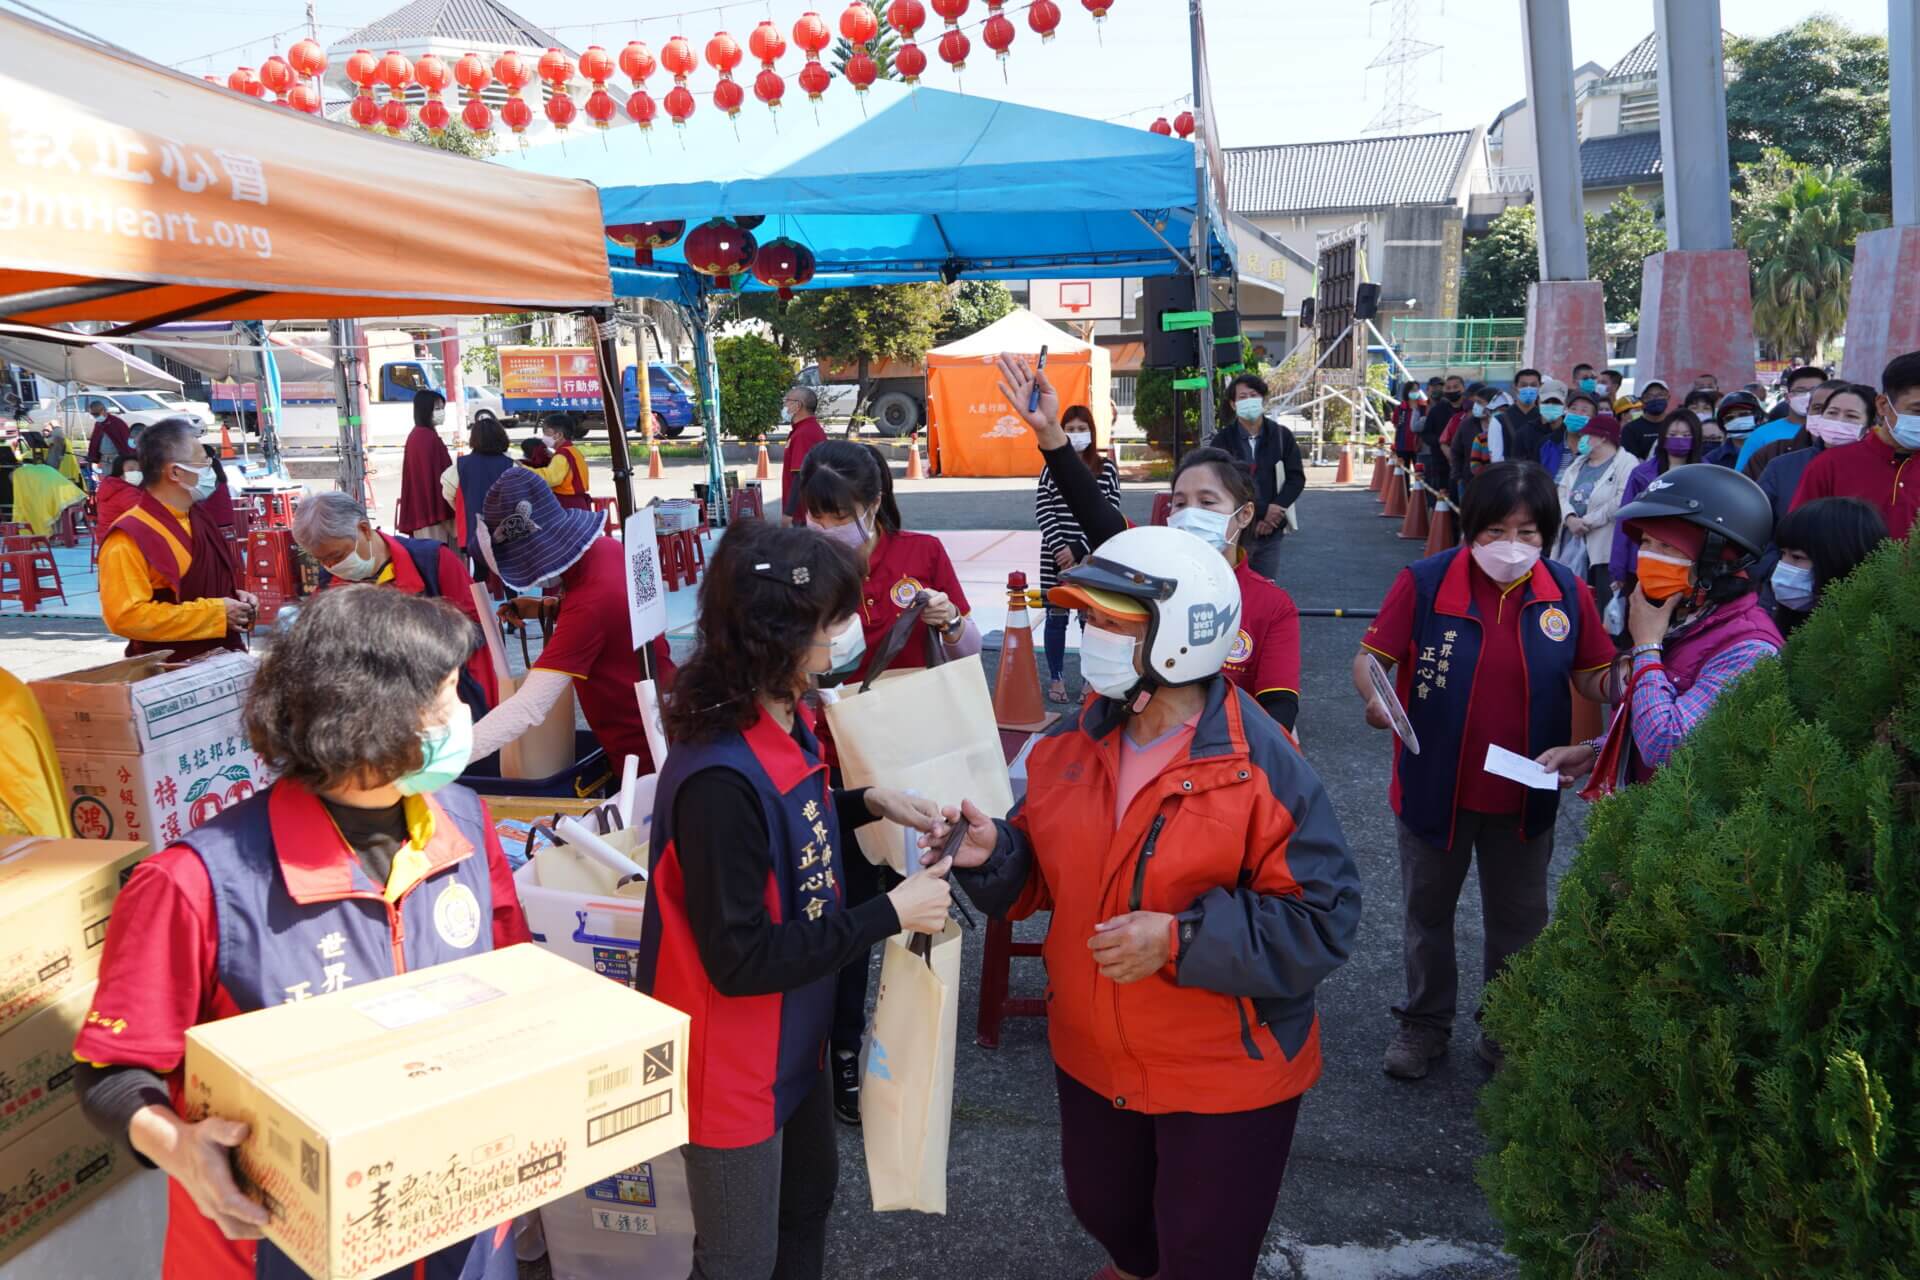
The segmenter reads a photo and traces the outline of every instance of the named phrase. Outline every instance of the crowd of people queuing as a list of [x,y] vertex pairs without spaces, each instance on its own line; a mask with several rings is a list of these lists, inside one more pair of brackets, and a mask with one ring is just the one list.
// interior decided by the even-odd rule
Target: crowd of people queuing
[[[187,1029],[275,1002],[314,983],[317,940],[350,947],[361,981],[462,955],[424,923],[431,890],[459,881],[492,922],[469,950],[529,937],[485,803],[455,779],[542,719],[570,686],[608,754],[652,759],[632,687],[646,674],[664,686],[668,754],[659,781],[638,986],[693,1014],[687,1176],[695,1227],[694,1280],[821,1277],[838,1166],[833,1121],[857,1124],[870,949],[898,932],[938,933],[957,885],[987,913],[1017,919],[1047,911],[1048,1028],[1061,1122],[1061,1174],[1072,1213],[1110,1258],[1101,1280],[1251,1276],[1277,1200],[1302,1099],[1322,1070],[1315,988],[1352,954],[1363,898],[1354,856],[1297,731],[1303,697],[1299,611],[1276,578],[1305,477],[1300,451],[1257,376],[1232,381],[1218,434],[1175,469],[1161,527],[1130,524],[1086,406],[1063,406],[1041,370],[1003,355],[1000,386],[1046,461],[1037,491],[1051,695],[1068,710],[1029,754],[1025,798],[1002,820],[965,798],[844,787],[813,691],[864,676],[894,623],[917,609],[917,635],[890,662],[908,670],[979,652],[983,639],[942,543],[906,528],[880,452],[820,432],[813,391],[795,387],[780,519],[734,523],[708,560],[693,651],[676,670],[662,639],[637,656],[628,626],[621,550],[591,507],[574,423],[561,418],[520,462],[498,424],[478,422],[458,464],[446,454],[437,394],[417,398],[395,537],[345,493],[303,499],[293,533],[327,581],[262,661],[247,702],[248,735],[278,780],[139,865],[110,921],[95,1010],[77,1046],[82,1107],[171,1179],[167,1274],[233,1277],[284,1268],[227,1159],[246,1127],[227,1117],[186,1120],[179,1072]],[[1459,542],[1398,572],[1352,663],[1358,719],[1394,734],[1390,804],[1397,821],[1406,988],[1382,1062],[1389,1076],[1416,1081],[1449,1049],[1459,999],[1454,917],[1470,863],[1479,861],[1487,981],[1543,930],[1559,791],[1527,787],[1488,766],[1507,750],[1602,795],[1659,771],[1732,679],[1775,654],[1823,593],[1916,515],[1903,470],[1920,446],[1920,352],[1893,360],[1876,390],[1796,368],[1771,416],[1755,391],[1649,381],[1630,400],[1611,371],[1576,365],[1565,382],[1528,368],[1500,388],[1448,376],[1402,387],[1389,447],[1458,518]],[[172,419],[129,439],[101,425],[101,503],[117,509],[100,552],[103,608],[131,652],[236,647],[255,615],[219,520],[224,474],[190,422]],[[554,637],[511,697],[481,655],[473,580],[557,600]],[[921,831],[925,858],[902,879],[843,852],[847,832],[879,819]],[[429,1258],[427,1274],[510,1275],[512,1250],[494,1230]],[[1077,616],[1083,694],[1068,703],[1061,652]],[[1609,708],[1600,736],[1575,740],[1578,701]],[[802,894],[803,871],[822,862],[832,896]],[[1476,1053],[1498,1069],[1501,1046],[1480,1034]]]

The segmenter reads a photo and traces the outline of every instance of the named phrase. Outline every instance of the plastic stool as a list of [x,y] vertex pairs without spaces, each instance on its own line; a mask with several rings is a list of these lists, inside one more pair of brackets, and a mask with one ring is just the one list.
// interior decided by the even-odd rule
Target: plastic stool
[[995,917],[986,922],[975,1042],[984,1049],[999,1048],[1001,1023],[1008,1017],[1046,1017],[1046,1004],[1043,999],[1009,996],[1010,960],[1015,957],[1039,957],[1042,953],[1042,943],[1014,941],[1011,922]]
[[[60,583],[58,568],[50,551],[38,550],[0,551],[0,600],[18,600],[25,612],[35,612],[40,601],[56,596],[65,604],[66,598]],[[45,584],[48,575],[52,581],[51,589]]]
[[590,497],[592,509],[604,517],[604,532],[609,536],[620,536],[622,532],[617,513],[617,499],[613,497]]

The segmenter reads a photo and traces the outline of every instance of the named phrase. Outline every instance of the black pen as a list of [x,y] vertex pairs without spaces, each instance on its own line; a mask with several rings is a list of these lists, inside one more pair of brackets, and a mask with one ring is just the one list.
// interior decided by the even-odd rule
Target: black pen
[[1040,378],[1044,373],[1048,357],[1048,347],[1044,344],[1040,351],[1035,372],[1035,380],[1029,396],[1028,413],[1036,413],[1039,408],[1041,392],[1040,387]]

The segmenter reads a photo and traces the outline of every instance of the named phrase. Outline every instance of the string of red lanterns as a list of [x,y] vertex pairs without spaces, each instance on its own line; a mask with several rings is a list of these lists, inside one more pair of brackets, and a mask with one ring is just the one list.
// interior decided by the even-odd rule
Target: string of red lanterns
[[[610,129],[621,109],[607,86],[617,70],[631,81],[624,113],[644,131],[650,130],[662,107],[677,126],[685,127],[698,106],[690,81],[702,59],[684,36],[674,35],[656,57],[643,41],[629,41],[616,57],[600,46],[590,46],[576,63],[565,51],[550,47],[536,59],[510,49],[489,63],[479,54],[469,51],[452,64],[430,52],[415,61],[392,49],[380,56],[361,48],[348,57],[342,72],[354,89],[347,115],[360,128],[401,134],[414,122],[406,91],[417,84],[425,96],[417,118],[436,137],[452,124],[453,115],[442,96],[450,85],[462,90],[461,124],[474,133],[492,133],[495,113],[483,96],[496,82],[506,93],[498,118],[514,135],[523,135],[535,117],[522,92],[537,79],[546,85],[544,116],[562,134],[583,112],[598,130]],[[851,49],[842,72],[862,99],[880,76],[875,44],[887,28],[896,36],[892,67],[907,85],[918,85],[930,62],[918,39],[932,12],[944,23],[935,52],[957,74],[964,70],[973,45],[963,26],[972,0],[890,0],[882,17],[860,0],[850,0],[835,24]],[[752,86],[754,97],[774,112],[783,104],[787,83],[776,66],[789,47],[780,26],[769,18],[755,26],[744,52],[731,34],[720,30],[704,45],[705,62],[718,76],[712,91],[715,108],[735,120],[745,103],[745,90],[734,74],[748,53],[761,64]],[[329,60],[316,40],[302,39],[259,65],[238,67],[225,78],[203,76],[210,83],[313,115],[323,110],[322,82]],[[821,58],[833,39],[834,29],[817,11],[807,10],[792,27],[792,42],[806,58],[797,81],[812,102],[819,103],[836,78]],[[1006,9],[1020,0],[984,0],[987,15],[975,25],[1004,70],[1019,31]],[[1063,18],[1060,0],[1026,0],[1027,25],[1045,44],[1055,39]],[[1195,131],[1190,111],[1172,121],[1156,120],[1153,131],[1187,138]],[[655,102],[646,82],[660,68],[675,81],[662,102]],[[1080,0],[1098,28],[1118,0]],[[584,102],[575,102],[571,87],[576,73],[590,85]]]

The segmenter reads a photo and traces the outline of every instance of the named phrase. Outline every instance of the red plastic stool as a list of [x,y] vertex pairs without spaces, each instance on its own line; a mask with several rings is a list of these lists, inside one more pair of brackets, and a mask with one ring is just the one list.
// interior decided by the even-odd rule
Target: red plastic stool
[[733,511],[733,519],[738,520],[750,517],[756,519],[764,519],[764,508],[761,486],[756,482],[742,487],[735,495]]
[[697,582],[704,559],[695,533],[690,530],[665,533],[657,535],[661,575],[669,591],[677,591],[682,580],[691,585]]
[[[50,551],[36,550],[0,551],[0,600],[18,600],[25,612],[35,612],[40,601],[57,596],[63,603],[67,601],[59,580],[59,572]],[[46,585],[50,577],[52,586]]]
[[1014,941],[1011,922],[996,917],[986,922],[975,1042],[982,1048],[999,1048],[1001,1023],[1008,1017],[1046,1017],[1046,1005],[1043,999],[1009,996],[1010,960],[1015,957],[1039,957],[1042,953],[1042,943]]
[[622,532],[617,513],[617,499],[613,497],[589,497],[593,510],[604,517],[604,532],[610,536],[620,536]]
[[50,536],[54,545],[71,548],[79,545],[79,530],[83,504],[76,503],[63,509],[56,520]]

